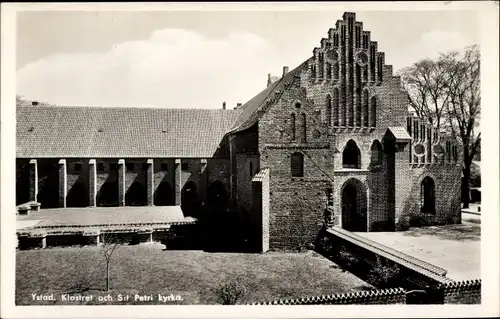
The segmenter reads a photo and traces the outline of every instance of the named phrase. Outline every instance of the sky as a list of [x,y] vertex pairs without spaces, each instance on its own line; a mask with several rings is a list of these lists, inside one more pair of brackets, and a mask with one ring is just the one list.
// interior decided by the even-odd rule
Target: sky
[[[311,56],[313,49],[342,16],[343,11],[324,11],[133,11],[35,11],[17,12],[17,43],[16,48],[17,94],[28,100],[36,100],[59,105],[86,106],[186,108],[221,108],[224,100],[230,109],[238,103],[244,103],[266,87],[268,73],[280,76],[284,65],[292,69]],[[425,57],[437,57],[440,52],[455,51],[480,42],[479,18],[475,12],[466,11],[357,11],[356,19],[363,22],[363,29],[371,31],[372,40],[377,41],[379,50],[386,53],[386,63],[393,65],[395,71]]]

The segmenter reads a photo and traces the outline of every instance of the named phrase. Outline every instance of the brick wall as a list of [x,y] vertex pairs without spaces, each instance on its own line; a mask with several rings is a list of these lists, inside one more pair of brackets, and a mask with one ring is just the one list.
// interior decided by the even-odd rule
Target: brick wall
[[401,288],[395,288],[393,289],[375,290],[328,295],[311,296],[311,297],[291,299],[282,299],[266,302],[254,303],[251,305],[319,305],[342,304],[361,304],[365,305],[372,304],[406,304],[406,291]]
[[470,280],[468,281],[454,282],[445,284],[438,288],[443,290],[445,304],[481,304],[481,280]]

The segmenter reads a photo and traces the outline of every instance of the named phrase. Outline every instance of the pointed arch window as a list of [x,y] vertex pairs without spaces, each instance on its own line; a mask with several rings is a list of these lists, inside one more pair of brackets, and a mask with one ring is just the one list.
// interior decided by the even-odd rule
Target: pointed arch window
[[371,127],[376,127],[376,115],[377,103],[377,99],[375,96],[371,98],[371,118],[371,122],[370,120]]
[[339,92],[338,88],[334,88],[333,93],[333,122],[334,126],[338,126],[339,124],[339,117],[340,113],[339,106]]
[[372,143],[371,150],[371,166],[378,166],[382,165],[383,154],[382,151],[382,147],[381,143],[377,140],[376,140]]
[[306,114],[304,113],[301,114],[300,132],[300,138],[301,142],[306,142],[307,128],[306,118]]
[[435,214],[435,185],[434,181],[431,177],[427,176],[423,180],[421,184],[421,213],[431,214]]
[[303,164],[304,166],[303,159],[303,154],[299,152],[296,152],[291,155],[291,176],[294,177],[303,177]]
[[363,106],[362,105],[363,121],[363,126],[368,127],[369,125],[369,118],[368,105],[369,99],[368,90],[365,89],[363,92],[362,98],[362,102]]
[[342,167],[345,168],[349,168],[360,169],[361,167],[361,156],[360,151],[356,144],[353,140],[349,140],[346,145],[343,151],[342,158]]
[[332,122],[332,100],[330,95],[327,95],[326,98],[326,121],[329,126],[331,126]]

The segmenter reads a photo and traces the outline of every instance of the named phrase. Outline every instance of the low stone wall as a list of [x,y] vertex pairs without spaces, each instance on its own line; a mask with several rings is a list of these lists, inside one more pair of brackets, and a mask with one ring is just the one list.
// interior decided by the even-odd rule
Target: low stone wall
[[395,289],[375,290],[341,294],[325,295],[304,298],[290,299],[280,299],[267,302],[254,303],[251,305],[322,305],[345,304],[406,304],[406,293],[404,289],[400,288]]
[[198,229],[196,220],[187,222],[175,222],[159,225],[146,225],[142,226],[134,225],[109,225],[105,228],[104,225],[80,226],[73,226],[34,227],[17,232],[18,242],[18,248],[22,250],[62,246],[76,246],[97,245],[111,241],[117,241],[121,244],[132,245],[146,243],[159,242],[166,245],[168,249],[195,249],[199,247]]
[[481,280],[469,280],[471,281],[452,282],[438,285],[433,287],[429,287],[425,290],[415,291],[416,290],[408,291],[402,288],[395,288],[357,292],[338,294],[314,296],[304,298],[286,299],[279,299],[271,301],[253,303],[250,305],[322,305],[345,304],[371,305],[376,304],[481,304]]

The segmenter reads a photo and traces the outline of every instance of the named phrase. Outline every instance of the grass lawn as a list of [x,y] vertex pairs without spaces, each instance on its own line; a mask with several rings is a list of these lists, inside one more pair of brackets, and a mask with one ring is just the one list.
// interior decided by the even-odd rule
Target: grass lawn
[[[217,297],[212,290],[223,280],[231,280],[238,277],[247,291],[238,303],[243,303],[272,300],[280,298],[292,298],[366,290],[374,287],[349,273],[341,270],[332,262],[313,252],[298,253],[274,252],[263,254],[223,253],[212,253],[200,251],[164,251],[161,244],[132,246],[119,246],[115,252],[111,265],[111,294],[113,302],[98,302],[96,296],[106,296],[105,287],[105,263],[99,247],[67,248],[55,248],[39,250],[16,251],[16,304],[21,305],[66,304],[160,304],[157,294],[168,295],[181,295],[184,300],[164,303],[167,304],[217,304]],[[94,295],[93,301],[61,301],[61,294]],[[32,299],[32,294],[54,294],[55,301],[37,301]],[[134,294],[146,295],[153,294],[153,301],[134,301]],[[129,301],[117,301],[117,294],[130,295]]]

